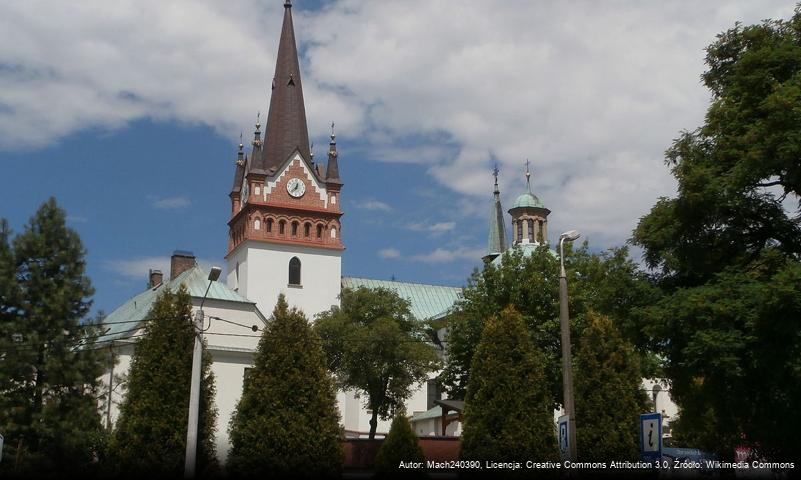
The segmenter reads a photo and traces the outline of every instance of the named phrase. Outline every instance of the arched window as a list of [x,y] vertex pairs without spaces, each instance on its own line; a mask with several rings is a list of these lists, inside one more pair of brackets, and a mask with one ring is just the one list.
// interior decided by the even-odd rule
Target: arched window
[[280,220],[279,223],[279,233],[280,235],[284,235],[285,233],[285,222],[284,220]]
[[266,221],[266,232],[268,233],[272,233],[273,221],[273,219],[272,218],[268,218]]
[[294,237],[298,235],[298,228],[299,224],[297,221],[293,221],[292,224],[292,225],[291,235]]
[[534,243],[536,239],[535,240],[534,231],[534,221],[533,219],[529,219],[527,220],[528,228],[528,238],[529,242]]
[[538,225],[539,223],[538,240],[543,243],[546,241],[545,236],[544,226],[545,224],[543,220],[539,220]]
[[254,230],[260,230],[261,224],[261,220],[258,218],[257,217],[254,221]]
[[523,236],[523,223],[520,219],[517,223],[517,242],[522,242]]
[[316,234],[317,239],[321,239],[322,237],[323,226],[321,225],[317,225],[317,229]]
[[289,285],[301,285],[301,262],[297,257],[293,257],[289,262],[289,269],[288,271],[289,275]]
[[305,223],[304,226],[304,237],[309,238],[311,234],[311,224],[309,223]]
[[331,228],[331,230],[330,234],[331,238],[337,238],[337,233],[336,228],[335,226]]

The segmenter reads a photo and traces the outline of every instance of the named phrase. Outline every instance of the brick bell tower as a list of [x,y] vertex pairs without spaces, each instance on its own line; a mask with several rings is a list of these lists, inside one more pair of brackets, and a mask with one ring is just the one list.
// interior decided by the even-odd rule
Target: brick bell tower
[[289,304],[300,308],[310,317],[337,304],[341,286],[341,257],[344,247],[341,238],[341,189],[343,185],[339,176],[336,142],[333,125],[326,166],[315,164],[310,148],[299,64],[291,11],[291,2],[286,0],[269,109],[263,139],[258,119],[250,155],[245,155],[240,142],[233,186],[230,194],[231,212],[227,260],[228,266],[228,285],[247,298],[254,301],[265,315],[270,315],[280,293],[285,293]]

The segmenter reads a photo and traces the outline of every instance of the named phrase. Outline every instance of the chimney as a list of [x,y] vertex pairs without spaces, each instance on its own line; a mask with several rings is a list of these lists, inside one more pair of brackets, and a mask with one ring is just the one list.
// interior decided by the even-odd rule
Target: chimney
[[170,281],[176,279],[180,274],[196,265],[196,260],[194,255],[192,252],[180,250],[175,250],[172,255],[171,260]]
[[149,269],[149,280],[148,284],[149,288],[153,288],[153,287],[157,286],[163,282],[163,275],[161,270],[155,269]]

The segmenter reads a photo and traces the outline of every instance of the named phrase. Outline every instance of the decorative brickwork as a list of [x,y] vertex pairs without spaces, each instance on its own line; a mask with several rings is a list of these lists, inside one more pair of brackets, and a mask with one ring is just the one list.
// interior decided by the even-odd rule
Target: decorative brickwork
[[[277,175],[270,177],[251,173],[246,177],[248,197],[241,204],[237,195],[232,195],[232,217],[230,222],[229,253],[245,240],[255,240],[269,243],[292,244],[337,249],[344,249],[341,239],[341,214],[339,192],[340,184],[334,184],[331,191],[319,182],[297,152],[290,163]],[[288,192],[287,183],[292,179],[300,179],[305,189],[301,196],[295,197]]]

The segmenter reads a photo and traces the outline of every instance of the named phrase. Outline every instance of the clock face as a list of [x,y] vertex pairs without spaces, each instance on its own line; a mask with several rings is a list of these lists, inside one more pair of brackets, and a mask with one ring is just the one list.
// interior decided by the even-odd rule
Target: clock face
[[290,195],[296,198],[301,197],[305,192],[305,185],[303,181],[299,178],[291,178],[287,183],[287,190]]

